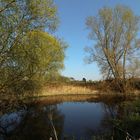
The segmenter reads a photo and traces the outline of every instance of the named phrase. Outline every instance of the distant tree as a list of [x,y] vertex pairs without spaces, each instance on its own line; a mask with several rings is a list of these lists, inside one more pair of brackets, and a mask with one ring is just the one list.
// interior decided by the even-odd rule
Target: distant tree
[[92,83],[94,81],[90,80],[89,79],[89,83]]
[[86,78],[83,78],[82,80],[85,84],[86,82]]
[[136,42],[138,30],[139,21],[139,17],[134,15],[133,11],[127,7],[121,6],[117,6],[114,8],[109,8],[105,7],[105,8],[100,9],[98,15],[94,17],[88,17],[86,21],[87,28],[91,31],[89,35],[90,39],[96,40],[95,41],[96,45],[95,43],[94,47],[87,47],[86,50],[89,54],[88,61],[90,63],[94,61],[96,61],[98,64],[103,75],[106,75],[106,79],[111,77],[115,78],[116,83],[121,91],[125,91],[125,86],[127,74],[127,70],[126,68],[129,61],[130,56],[135,56],[136,51],[139,51],[138,47],[136,46]]
[[74,81],[76,80],[72,77],[68,78],[71,80],[69,81]]
[[62,75],[60,75],[58,79],[58,82],[62,82],[63,83],[72,81],[70,79],[70,78]]

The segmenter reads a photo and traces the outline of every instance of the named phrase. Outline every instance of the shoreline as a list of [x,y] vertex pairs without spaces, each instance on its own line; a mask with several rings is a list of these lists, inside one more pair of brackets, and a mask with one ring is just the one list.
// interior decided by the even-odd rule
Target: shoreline
[[109,92],[109,93],[98,91],[92,90],[94,91],[89,94],[90,93],[83,93],[85,94],[80,93],[72,94],[68,93],[64,94],[64,92],[60,94],[61,93],[57,94],[48,93],[46,94],[33,94],[26,96],[25,95],[21,97],[22,96],[17,97],[13,95],[8,96],[1,98],[0,97],[0,102],[1,110],[0,115],[3,114],[8,113],[6,112],[11,112],[11,110],[18,110],[24,108],[26,108],[31,105],[42,105],[42,104],[46,105],[53,104],[57,104],[65,102],[103,102],[108,104],[110,102],[121,102],[125,100],[131,100],[138,97],[139,99],[140,97],[140,91],[139,94],[133,94],[131,93],[126,95],[119,93]]

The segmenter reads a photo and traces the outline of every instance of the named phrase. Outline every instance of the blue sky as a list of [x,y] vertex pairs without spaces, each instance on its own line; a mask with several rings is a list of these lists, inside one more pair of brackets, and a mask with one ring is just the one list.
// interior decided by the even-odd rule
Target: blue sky
[[56,33],[56,35],[65,40],[69,46],[69,47],[66,51],[65,68],[62,72],[62,74],[69,77],[73,77],[80,80],[84,77],[89,80],[97,80],[101,79],[101,75],[98,67],[95,62],[89,65],[90,64],[85,64],[84,59],[86,55],[84,51],[84,47],[93,44],[93,41],[89,40],[88,37],[88,30],[86,30],[85,21],[88,16],[93,16],[97,15],[99,9],[105,6],[113,7],[118,4],[123,5],[129,6],[134,12],[135,14],[140,15],[140,0],[54,0],[58,8],[58,15],[60,20],[60,24],[58,29]]

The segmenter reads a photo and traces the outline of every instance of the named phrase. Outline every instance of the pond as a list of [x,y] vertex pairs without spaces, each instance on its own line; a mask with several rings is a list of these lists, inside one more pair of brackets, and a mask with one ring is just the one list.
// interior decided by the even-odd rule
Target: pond
[[[93,132],[101,130],[104,127],[102,123],[107,114],[106,113],[103,106],[105,105],[102,103],[98,103],[78,102],[74,103],[68,102],[66,102],[59,105],[58,104],[58,109],[64,116],[63,137],[64,135],[73,136],[74,136],[79,139],[82,138],[88,138],[90,137],[90,132]],[[91,134],[93,135],[92,133]]]
[[[75,139],[78,140],[105,139],[109,139],[113,138],[120,139],[125,139],[127,136],[129,137],[136,138],[140,137],[140,124],[140,113],[138,101],[134,101],[134,105],[130,104],[133,101],[123,101],[115,102],[117,101],[112,102],[94,101],[67,101],[56,103],[58,102],[52,103],[47,103],[49,102],[44,100],[41,102],[31,105],[30,106],[23,116],[24,116],[20,123],[10,132],[5,136],[1,137],[4,139],[13,140],[45,140],[50,139],[54,140],[58,138],[58,140],[68,139],[69,140]],[[128,122],[130,123],[130,126],[127,126]]]

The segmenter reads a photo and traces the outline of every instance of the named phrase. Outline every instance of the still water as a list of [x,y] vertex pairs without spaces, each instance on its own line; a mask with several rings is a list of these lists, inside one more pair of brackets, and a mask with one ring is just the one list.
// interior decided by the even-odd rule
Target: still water
[[[60,140],[66,139],[70,140],[74,139],[79,140],[83,139],[86,140],[94,139],[96,137],[109,135],[110,139],[111,139],[112,134],[113,136],[115,130],[113,125],[112,124],[111,120],[116,119],[121,119],[124,114],[124,109],[121,104],[122,103],[113,103],[95,102],[80,101],[76,102],[66,102],[50,104],[46,103],[41,104],[37,104],[30,106],[26,112],[23,119],[20,120],[22,120],[18,126],[5,137],[3,137],[3,139],[14,140],[48,140],[51,138],[54,140],[56,139],[56,137]],[[124,137],[125,133],[118,130],[117,134],[118,133],[121,134],[121,132]],[[139,134],[139,130],[135,130],[135,132],[138,131],[138,136]]]
[[83,137],[90,137],[88,136],[91,131],[95,131],[102,128],[102,122],[106,115],[106,113],[103,107],[103,104],[101,103],[87,103],[89,102],[79,103],[81,102],[74,103],[67,102],[59,105],[58,104],[58,109],[64,116],[64,121],[63,134],[74,136],[78,138]]

